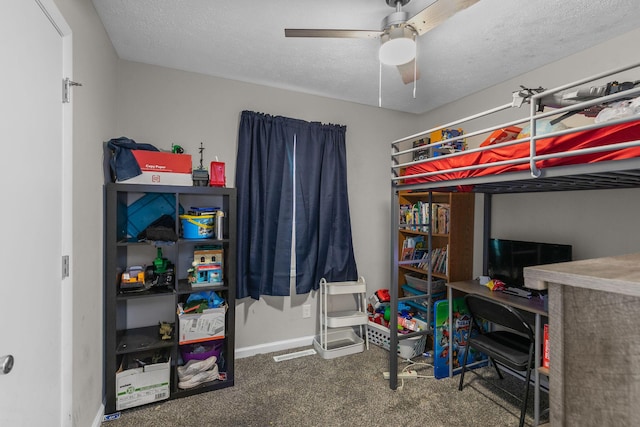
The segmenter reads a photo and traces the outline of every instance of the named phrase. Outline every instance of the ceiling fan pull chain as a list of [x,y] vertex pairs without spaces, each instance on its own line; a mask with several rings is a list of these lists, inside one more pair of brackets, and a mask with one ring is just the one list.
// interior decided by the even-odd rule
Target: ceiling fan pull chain
[[382,90],[381,86],[382,78],[382,64],[383,63],[379,62],[379,95],[378,100],[379,108],[381,108],[382,104]]
[[417,40],[416,42],[416,50],[414,58],[414,69],[413,88],[413,99],[416,99],[417,89],[417,60],[418,62],[417,53],[418,49],[417,48]]

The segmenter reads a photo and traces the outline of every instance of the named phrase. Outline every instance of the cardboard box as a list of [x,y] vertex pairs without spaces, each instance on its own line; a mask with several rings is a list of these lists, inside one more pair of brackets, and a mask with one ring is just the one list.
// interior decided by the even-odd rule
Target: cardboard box
[[206,341],[218,338],[225,338],[225,318],[226,306],[217,308],[207,309],[202,313],[194,314],[188,314],[182,313],[182,308],[180,303],[178,307],[179,327],[179,345]]
[[133,150],[132,152],[143,174],[126,180],[118,181],[122,183],[141,184],[174,185],[193,186],[192,173],[192,160],[191,155],[185,154],[177,154],[165,152],[142,150]]
[[168,362],[149,365],[142,367],[123,371],[116,374],[116,410],[121,410],[130,408],[157,401],[169,399],[170,393],[170,373],[171,359]]

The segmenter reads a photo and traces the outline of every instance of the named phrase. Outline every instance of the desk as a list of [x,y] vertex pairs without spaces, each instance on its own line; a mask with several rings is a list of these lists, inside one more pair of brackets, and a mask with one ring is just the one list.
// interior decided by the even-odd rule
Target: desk
[[640,333],[637,320],[640,315],[640,254],[632,254],[523,268],[526,285],[549,287],[550,353],[550,422],[552,426],[626,426],[637,425],[640,418]]
[[[541,318],[547,316],[547,312],[544,308],[544,301],[538,298],[533,298],[529,299],[502,293],[503,292],[494,292],[485,286],[481,285],[476,280],[453,282],[447,284],[448,290],[449,310],[449,331],[453,330],[452,321],[452,311],[453,289],[464,293],[482,295],[496,300],[509,305],[522,311],[533,315],[535,324],[535,368],[533,373],[534,377],[534,425],[538,425],[540,416],[540,372],[542,323]],[[449,377],[453,376],[452,352],[449,352]],[[452,333],[449,337],[450,340],[449,345],[453,349],[453,344],[451,341]]]

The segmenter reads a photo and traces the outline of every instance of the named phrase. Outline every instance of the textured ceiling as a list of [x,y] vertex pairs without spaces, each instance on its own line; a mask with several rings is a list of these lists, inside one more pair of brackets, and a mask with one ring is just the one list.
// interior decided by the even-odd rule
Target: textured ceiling
[[[284,28],[323,28],[380,30],[382,18],[395,11],[383,0],[129,0],[92,0],[118,54],[123,59],[317,95],[378,107],[379,63],[376,56],[380,41],[373,39],[344,39],[284,38]],[[404,85],[395,67],[382,66],[382,108],[415,113],[423,113],[634,29],[640,26],[640,8],[637,0],[481,0],[418,38],[418,66],[421,71],[414,100],[412,84]],[[403,8],[411,17],[431,4],[434,0],[413,0]]]

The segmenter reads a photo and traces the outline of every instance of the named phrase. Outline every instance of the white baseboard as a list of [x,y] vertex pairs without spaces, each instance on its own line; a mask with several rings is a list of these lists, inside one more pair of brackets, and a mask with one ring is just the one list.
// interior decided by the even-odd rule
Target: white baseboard
[[236,348],[235,353],[235,358],[238,359],[244,358],[256,355],[297,348],[308,346],[312,346],[314,336],[309,336],[292,339],[268,343],[252,346],[240,348]]
[[92,424],[92,427],[100,427],[102,424],[104,416],[104,414],[105,406],[104,401],[100,406],[97,414]]

